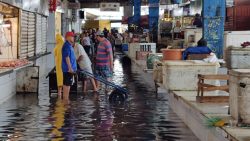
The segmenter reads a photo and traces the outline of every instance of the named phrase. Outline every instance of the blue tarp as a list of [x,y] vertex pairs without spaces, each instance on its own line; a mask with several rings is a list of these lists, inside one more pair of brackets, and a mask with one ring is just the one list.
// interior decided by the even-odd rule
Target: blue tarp
[[209,54],[213,51],[209,48],[207,47],[190,47],[186,49],[183,53],[183,60],[187,60],[188,56],[188,55],[193,54]]

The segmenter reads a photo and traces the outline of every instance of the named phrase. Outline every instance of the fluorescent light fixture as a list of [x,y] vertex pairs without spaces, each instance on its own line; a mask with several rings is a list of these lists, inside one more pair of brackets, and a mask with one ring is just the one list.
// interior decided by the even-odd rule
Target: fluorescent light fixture
[[119,27],[119,28],[123,25],[120,23],[111,23],[111,27]]
[[123,7],[120,7],[120,11],[119,12],[105,11],[100,11],[100,9],[98,8],[85,8],[84,10],[89,13],[97,16],[98,18],[96,19],[101,20],[121,20],[124,15],[123,10],[124,12]]

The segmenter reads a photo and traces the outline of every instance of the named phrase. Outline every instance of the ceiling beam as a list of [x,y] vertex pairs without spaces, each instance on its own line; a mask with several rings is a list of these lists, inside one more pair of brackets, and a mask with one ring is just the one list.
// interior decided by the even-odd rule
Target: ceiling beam
[[[121,6],[126,6],[130,5],[129,2],[129,0],[78,0],[81,4],[81,8],[99,8],[99,3],[104,2],[116,2],[120,3]],[[142,0],[142,5],[146,5],[148,1],[149,0]]]

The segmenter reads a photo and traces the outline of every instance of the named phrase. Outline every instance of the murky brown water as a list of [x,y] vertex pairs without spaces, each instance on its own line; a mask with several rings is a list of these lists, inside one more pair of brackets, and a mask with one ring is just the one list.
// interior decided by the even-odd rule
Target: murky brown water
[[39,97],[35,95],[17,95],[0,106],[0,140],[40,141],[49,140],[57,141],[64,140],[71,141],[75,140],[84,141],[141,141],[199,141],[193,134],[172,111],[169,107],[166,95],[161,94],[156,98],[154,91],[153,85],[147,84],[143,78],[147,76],[141,76],[140,72],[133,70],[129,67],[122,69],[121,62],[117,59],[115,63],[115,72],[114,81],[118,84],[126,84],[130,92],[129,99],[127,103],[119,105],[110,105],[106,96],[101,93],[99,97],[90,93],[87,95],[72,95],[70,104],[68,104],[59,99],[55,98],[50,99],[48,96],[48,85],[46,80],[41,86]]

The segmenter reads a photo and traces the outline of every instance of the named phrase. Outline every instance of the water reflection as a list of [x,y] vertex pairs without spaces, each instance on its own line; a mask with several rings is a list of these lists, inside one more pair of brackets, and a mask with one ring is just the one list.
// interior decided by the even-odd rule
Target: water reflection
[[197,139],[192,133],[171,110],[168,105],[168,101],[165,94],[159,94],[159,98],[155,98],[153,86],[145,82],[143,78],[148,77],[143,75],[138,71],[129,65],[129,62],[123,60],[123,65],[117,57],[115,64],[114,76],[113,80],[116,84],[125,85],[130,90],[129,101],[126,103],[118,105],[113,105],[109,104],[107,96],[104,94],[100,93],[100,95],[89,93],[86,95],[70,95],[70,103],[57,98],[49,98],[48,93],[48,87],[47,82],[41,84],[41,92],[38,99],[36,95],[17,95],[5,103],[0,106],[0,140],[42,141],[47,140],[57,141],[64,140],[71,141],[75,140],[84,141],[148,141],[197,141]]
[[51,132],[52,141],[59,141],[64,139],[63,134],[63,132],[61,130],[64,125],[65,119],[65,113],[67,110],[67,103],[66,103],[61,99],[59,98],[56,103],[54,111],[52,114],[52,119],[50,120],[50,124],[54,125],[53,126],[53,128]]

